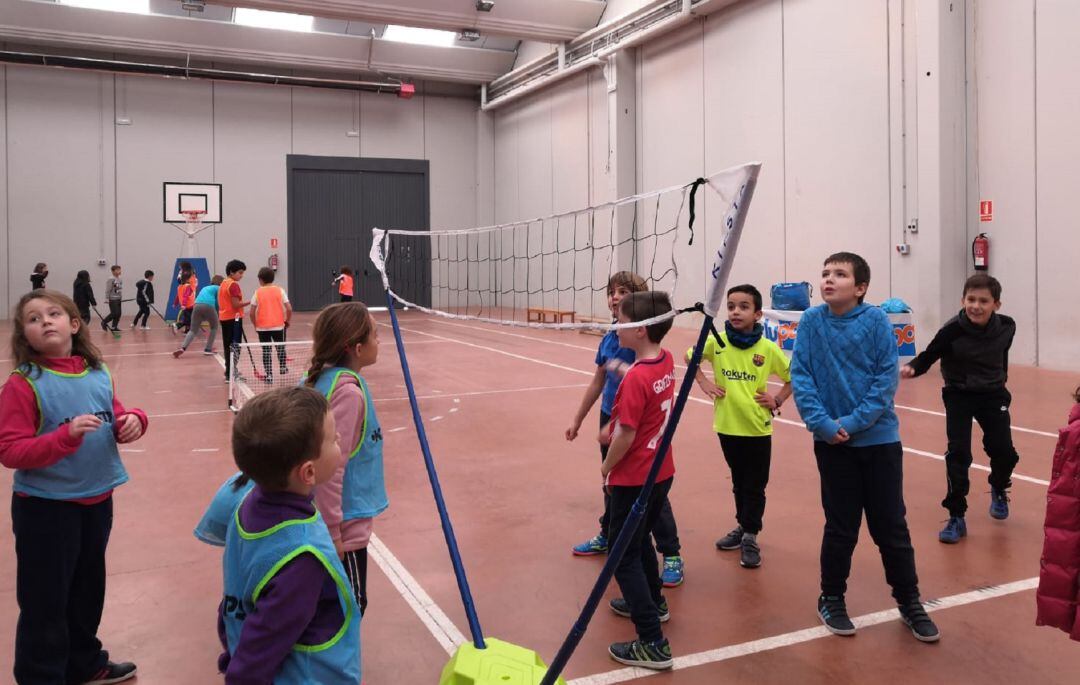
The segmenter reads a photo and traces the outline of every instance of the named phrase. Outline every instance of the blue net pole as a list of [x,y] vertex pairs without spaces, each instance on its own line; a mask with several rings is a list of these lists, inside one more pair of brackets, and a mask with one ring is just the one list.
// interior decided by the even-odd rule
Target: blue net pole
[[485,649],[486,647],[461,557],[446,506],[418,405],[395,309],[395,304],[392,296],[387,290],[386,297],[397,348],[417,435],[440,518],[441,524],[471,633],[474,646],[478,649]]
[[642,491],[633,506],[616,541],[609,549],[608,556],[597,580],[579,616],[541,681],[541,685],[553,685],[565,667],[585,633],[617,566],[621,560],[632,536],[644,516],[648,499],[665,456],[668,450],[696,375],[707,336],[713,329],[713,318],[706,314],[674,406],[671,419],[664,432]]

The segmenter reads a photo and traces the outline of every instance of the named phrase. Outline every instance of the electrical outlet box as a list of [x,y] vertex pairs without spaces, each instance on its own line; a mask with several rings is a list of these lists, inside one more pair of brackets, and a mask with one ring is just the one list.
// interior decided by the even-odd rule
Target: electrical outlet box
[[100,266],[106,266],[107,264],[107,260],[103,258],[99,258],[101,259],[98,259],[97,264]]
[[898,253],[905,256],[910,254],[910,246],[907,244],[898,244],[895,246]]

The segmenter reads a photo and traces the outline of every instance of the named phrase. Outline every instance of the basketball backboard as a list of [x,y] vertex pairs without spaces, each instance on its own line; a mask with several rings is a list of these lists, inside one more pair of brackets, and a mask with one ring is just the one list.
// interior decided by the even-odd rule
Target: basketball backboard
[[216,224],[222,222],[222,184],[207,183],[163,182],[163,222],[181,225],[189,220],[182,212],[189,210],[202,210],[207,212],[198,219],[204,224]]

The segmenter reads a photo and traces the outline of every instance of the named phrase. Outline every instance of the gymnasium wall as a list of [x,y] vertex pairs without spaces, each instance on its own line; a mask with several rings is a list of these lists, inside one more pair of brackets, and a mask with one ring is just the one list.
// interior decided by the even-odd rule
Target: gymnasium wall
[[991,233],[991,272],[1003,282],[1003,310],[1018,320],[1017,360],[1053,368],[1080,369],[1080,312],[1076,271],[1080,258],[1076,180],[1080,175],[1080,80],[1076,67],[1080,59],[1075,27],[1080,24],[1080,3],[1065,0],[969,0],[968,19],[972,55],[969,59],[969,204],[975,208],[980,200],[993,200],[993,222],[980,222],[976,215],[968,226],[967,243],[982,230]]
[[[134,297],[134,283],[148,267],[158,274],[159,299],[164,299],[173,262],[181,253],[182,233],[162,221],[162,181],[222,182],[224,224],[199,235],[199,252],[218,273],[232,257],[248,263],[252,284],[255,270],[266,263],[271,236],[280,239],[278,282],[288,288],[286,154],[430,159],[431,215],[433,226],[473,226],[491,210],[476,206],[489,190],[478,189],[478,178],[490,185],[490,171],[478,172],[479,131],[484,123],[474,100],[419,94],[410,101],[384,95],[238,84],[224,84],[8,66],[0,69],[0,258],[5,270],[0,282],[0,318],[6,318],[19,296],[29,288],[29,274],[38,260],[50,264],[49,286],[69,293],[76,270],[89,269],[100,302],[109,268],[96,265],[99,257],[123,265],[127,297]],[[117,117],[130,119],[130,125],[115,125]],[[359,137],[347,137],[349,130],[359,131]]]

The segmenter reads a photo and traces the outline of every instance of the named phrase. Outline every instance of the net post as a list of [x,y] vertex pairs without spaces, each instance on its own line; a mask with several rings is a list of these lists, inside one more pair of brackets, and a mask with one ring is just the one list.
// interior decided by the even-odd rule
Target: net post
[[[442,528],[469,625],[473,643],[477,649],[486,649],[486,647],[468,582],[431,453],[414,388],[391,292],[387,289],[386,297],[397,349],[409,400],[413,419],[428,475],[439,514]],[[372,255],[374,255],[378,242],[373,240]]]

